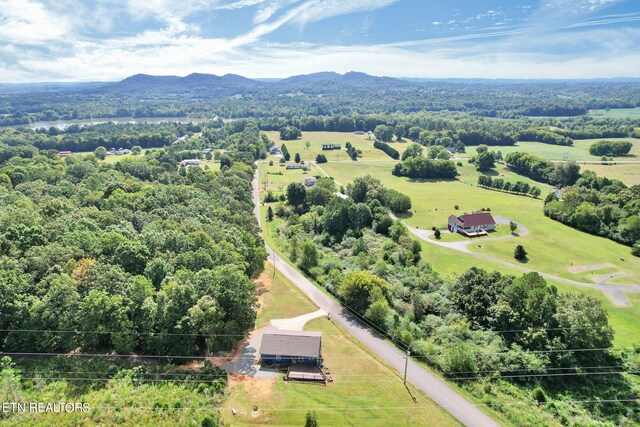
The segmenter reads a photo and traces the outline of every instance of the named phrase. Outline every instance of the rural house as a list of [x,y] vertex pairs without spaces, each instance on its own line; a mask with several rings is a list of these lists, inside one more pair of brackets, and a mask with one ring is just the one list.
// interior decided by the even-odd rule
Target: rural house
[[182,167],[183,166],[197,166],[201,164],[201,160],[197,159],[186,159],[181,162]]
[[469,237],[474,237],[488,234],[487,231],[494,231],[496,223],[490,212],[478,211],[470,214],[466,213],[458,217],[451,215],[448,220],[448,230],[453,233],[457,232]]
[[310,170],[310,168],[308,165],[302,164],[290,164],[286,166],[286,168],[287,170],[292,169],[301,169]]
[[268,150],[271,155],[281,155],[282,153],[280,148],[275,145],[272,146],[268,149],[270,150]]
[[341,149],[341,145],[339,144],[322,144],[322,150],[339,150]]
[[261,364],[287,365],[296,364],[322,366],[321,337],[321,332],[307,331],[292,331],[269,328],[263,335],[259,351],[260,355]]
[[73,154],[71,151],[59,151],[58,154],[59,157],[63,158],[69,156]]

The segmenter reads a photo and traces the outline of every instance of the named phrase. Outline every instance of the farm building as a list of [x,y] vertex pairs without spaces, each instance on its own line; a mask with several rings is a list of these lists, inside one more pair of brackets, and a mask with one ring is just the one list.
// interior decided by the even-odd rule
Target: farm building
[[322,144],[322,150],[340,150],[341,148],[341,144]]
[[58,156],[63,158],[69,156],[73,154],[71,151],[59,151],[58,154]]
[[268,150],[271,155],[281,155],[282,153],[280,148],[274,145],[270,147],[269,150]]
[[450,155],[454,155],[456,152],[455,147],[447,147],[445,148]]
[[292,169],[301,169],[310,170],[310,168],[308,165],[302,164],[290,164],[286,166],[286,168],[287,170]]
[[126,148],[120,148],[113,153],[116,155],[122,155],[129,154],[130,152],[130,150]]
[[303,184],[306,185],[304,186],[309,188],[314,186],[316,184],[317,180],[317,178],[315,177],[306,177],[305,179],[304,177]]
[[363,131],[354,131],[354,134],[357,135],[363,135],[366,133]]
[[197,159],[186,159],[181,161],[181,165],[184,166],[197,166],[201,164],[201,160]]
[[321,337],[321,332],[307,331],[295,331],[281,330],[274,328],[270,328],[263,334],[260,349],[260,359],[262,364],[287,365],[296,364],[318,366],[322,366]]
[[487,231],[494,231],[496,223],[490,212],[478,211],[470,214],[466,213],[458,217],[451,215],[448,220],[448,230],[451,232],[457,232],[469,237],[473,237],[487,235]]

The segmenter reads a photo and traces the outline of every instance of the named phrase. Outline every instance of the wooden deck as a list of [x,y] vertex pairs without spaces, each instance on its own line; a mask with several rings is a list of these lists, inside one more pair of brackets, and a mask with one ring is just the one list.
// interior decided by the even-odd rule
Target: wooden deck
[[286,380],[301,381],[321,382],[326,384],[327,381],[330,381],[329,377],[319,366],[305,365],[291,365],[288,370]]

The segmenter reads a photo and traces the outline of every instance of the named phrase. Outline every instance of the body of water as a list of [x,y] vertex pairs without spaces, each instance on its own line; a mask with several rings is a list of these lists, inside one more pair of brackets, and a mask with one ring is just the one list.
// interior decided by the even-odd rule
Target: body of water
[[[5,127],[28,127],[34,130],[42,128],[48,129],[51,127],[56,127],[60,129],[65,129],[65,128],[75,124],[82,126],[89,125],[93,125],[111,122],[114,123],[149,123],[154,124],[167,122],[190,123],[188,122],[197,123],[213,120],[208,118],[173,117],[154,117],[144,118],[123,117],[119,118],[104,118],[86,119],[72,120],[44,121],[34,122],[27,124]],[[223,119],[224,122],[229,122],[237,120],[232,118],[230,119]]]

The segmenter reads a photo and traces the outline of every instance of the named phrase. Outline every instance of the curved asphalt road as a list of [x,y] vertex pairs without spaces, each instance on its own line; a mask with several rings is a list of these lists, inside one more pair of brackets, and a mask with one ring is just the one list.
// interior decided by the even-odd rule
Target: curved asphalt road
[[[272,249],[266,246],[267,251],[276,268],[290,280],[315,303],[322,309],[329,313],[332,319],[339,324],[381,358],[402,374],[404,373],[405,357],[403,352],[380,336],[363,325],[346,311],[342,309],[341,305],[319,289],[278,255],[274,253]],[[446,383],[427,371],[410,359],[408,363],[408,372],[407,377],[415,386],[423,391],[439,405],[450,413],[459,421],[466,426],[477,427],[499,426],[500,425],[483,412],[475,405],[449,387]],[[259,190],[258,185],[258,170],[253,181],[254,213],[259,223],[261,223]],[[425,419],[425,425],[429,425],[429,421]]]

